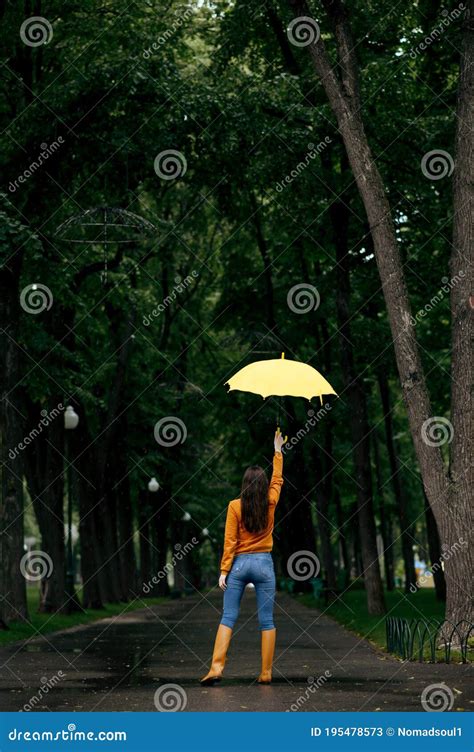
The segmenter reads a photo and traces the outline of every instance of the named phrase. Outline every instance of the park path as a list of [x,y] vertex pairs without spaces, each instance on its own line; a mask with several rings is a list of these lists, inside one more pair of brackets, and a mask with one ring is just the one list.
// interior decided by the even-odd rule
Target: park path
[[[256,682],[260,659],[254,592],[247,590],[229,654],[224,681],[215,688],[201,688],[197,681],[206,671],[219,618],[221,598],[218,592],[170,601],[109,619],[0,649],[0,710],[19,710],[29,701],[35,710],[66,711],[155,711],[155,692],[164,684],[180,685],[166,698],[166,687],[161,694],[163,703],[176,696],[186,711],[284,711],[298,708],[299,712],[312,711],[421,711],[420,694],[427,685],[444,682],[453,692],[455,699],[453,709],[469,709],[468,683],[472,675],[470,666],[403,663],[372,648],[368,642],[350,633],[327,617],[284,594],[278,594],[275,615],[278,633],[273,685],[260,687]],[[46,693],[38,691],[46,679],[53,687]],[[315,683],[308,683],[308,677],[314,677]]]

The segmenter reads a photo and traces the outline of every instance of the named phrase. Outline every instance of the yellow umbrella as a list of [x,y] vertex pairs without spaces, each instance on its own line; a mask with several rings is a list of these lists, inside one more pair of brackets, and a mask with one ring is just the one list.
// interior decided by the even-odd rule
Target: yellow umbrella
[[264,398],[271,396],[288,396],[303,397],[309,400],[313,397],[319,396],[322,404],[322,394],[337,394],[329,383],[314,367],[297,361],[285,359],[283,352],[280,359],[273,359],[255,362],[248,365],[239,371],[226,382],[229,387],[229,391],[238,390],[260,395]]

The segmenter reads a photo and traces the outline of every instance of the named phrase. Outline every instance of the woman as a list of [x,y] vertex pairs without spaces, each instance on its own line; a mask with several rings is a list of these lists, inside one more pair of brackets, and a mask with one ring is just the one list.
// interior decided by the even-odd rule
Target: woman
[[272,665],[275,646],[276,632],[273,620],[273,611],[275,592],[275,577],[271,552],[273,544],[272,534],[274,525],[275,508],[278,502],[283,481],[282,473],[283,461],[281,450],[284,440],[278,428],[274,438],[273,472],[270,485],[263,469],[257,466],[249,467],[244,473],[240,498],[229,502],[226,520],[224,550],[221,562],[220,588],[224,591],[224,609],[215,642],[211,668],[206,676],[201,679],[201,685],[213,685],[221,679],[233,628],[238,617],[242,595],[247,584],[252,582],[255,587],[261,636],[262,669],[258,680],[259,684],[270,684],[272,677]]

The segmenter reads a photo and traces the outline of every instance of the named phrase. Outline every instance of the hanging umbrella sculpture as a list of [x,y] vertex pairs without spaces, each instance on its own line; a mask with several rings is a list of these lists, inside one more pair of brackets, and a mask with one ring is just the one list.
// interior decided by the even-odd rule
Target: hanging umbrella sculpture
[[[156,228],[151,222],[132,212],[116,207],[101,206],[89,209],[69,218],[56,228],[55,236],[69,244],[76,244],[93,247],[102,245],[103,251],[103,257],[101,277],[104,286],[107,280],[109,261],[108,255],[110,246],[123,247],[123,243],[129,245],[143,241],[148,237],[156,236]],[[115,261],[121,258],[121,253],[116,255]],[[99,267],[101,262],[97,262]]]
[[[282,353],[281,358],[257,361],[246,366],[229,379],[226,383],[229,387],[229,392],[235,390],[257,394],[265,398],[272,396],[282,397],[287,396],[302,397],[310,400],[318,395],[322,404],[322,395],[333,394],[338,396],[327,380],[312,366],[297,361],[285,359],[286,354]],[[278,414],[278,431],[280,431],[280,418]]]

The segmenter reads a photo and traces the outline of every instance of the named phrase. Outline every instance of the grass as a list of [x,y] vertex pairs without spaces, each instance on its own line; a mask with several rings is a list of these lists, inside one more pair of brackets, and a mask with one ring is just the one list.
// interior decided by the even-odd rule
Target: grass
[[80,612],[69,614],[52,614],[38,613],[39,597],[39,590],[35,588],[28,588],[27,593],[28,609],[29,613],[28,622],[10,622],[8,631],[0,631],[0,647],[12,642],[42,635],[76,626],[90,623],[101,619],[110,617],[163,602],[166,598],[139,598],[128,603],[107,604],[103,609],[87,609]]
[[[368,615],[365,590],[356,589],[350,589],[337,600],[327,606],[322,603],[317,603],[311,594],[299,596],[299,600],[309,607],[318,608],[354,633],[367,639],[378,647],[386,649],[385,617]],[[416,593],[408,595],[398,590],[385,593],[387,615],[409,618],[443,619],[445,607],[443,603],[436,600],[434,590],[421,589]]]

